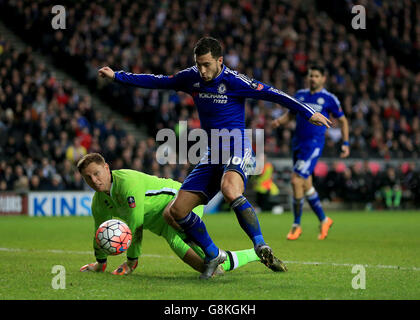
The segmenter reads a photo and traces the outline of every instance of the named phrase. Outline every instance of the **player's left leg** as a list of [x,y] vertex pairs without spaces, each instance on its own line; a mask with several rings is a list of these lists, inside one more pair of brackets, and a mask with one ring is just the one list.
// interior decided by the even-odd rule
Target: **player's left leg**
[[259,221],[254,209],[247,199],[243,196],[245,183],[246,183],[246,176],[239,165],[232,165],[227,167],[223,175],[221,183],[221,190],[225,199],[234,211],[240,225],[252,241],[254,245],[254,249],[256,253],[261,260],[261,262],[274,271],[287,271],[287,268],[282,261],[275,257],[270,247],[265,243],[260,226]]
[[243,194],[244,192],[244,183],[239,173],[235,171],[228,171],[223,174],[221,185],[221,190],[225,199],[234,211],[241,227],[252,241],[255,247],[259,245],[264,245],[265,243],[257,216],[254,209]]
[[297,240],[300,236],[302,234],[302,230],[300,225],[304,201],[304,183],[305,179],[297,173],[293,171],[291,180],[292,188],[293,192],[292,207],[294,218],[293,222],[292,227],[287,235],[287,240]]
[[312,180],[312,176],[310,176],[305,180],[304,185],[305,195],[308,202],[313,211],[317,216],[320,222],[320,233],[318,236],[318,240],[323,240],[327,237],[329,229],[330,229],[333,223],[332,219],[326,216],[322,206],[321,201],[318,194],[313,186]]

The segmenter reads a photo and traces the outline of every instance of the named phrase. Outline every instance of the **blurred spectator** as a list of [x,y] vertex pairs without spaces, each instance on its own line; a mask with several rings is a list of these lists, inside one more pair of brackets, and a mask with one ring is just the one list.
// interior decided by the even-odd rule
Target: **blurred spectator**
[[[105,65],[134,72],[172,74],[193,64],[192,47],[197,38],[210,33],[221,39],[225,46],[225,62],[228,66],[293,94],[296,88],[305,86],[307,66],[313,62],[325,65],[328,71],[327,87],[342,101],[344,111],[352,126],[351,144],[353,157],[404,158],[408,155],[415,158],[420,156],[420,129],[415,124],[420,116],[420,83],[416,73],[403,65],[408,61],[418,64],[419,45],[420,36],[416,31],[419,12],[417,2],[405,1],[400,4],[389,0],[370,2],[368,6],[371,13],[368,18],[370,22],[367,38],[344,27],[354,1],[341,0],[320,2],[318,7],[331,12],[331,17],[304,3],[284,0],[274,2],[257,1],[250,7],[246,1],[237,5],[219,0],[196,3],[176,0],[166,7],[153,2],[143,5],[141,10],[135,1],[129,0],[122,5],[116,0],[109,1],[105,9],[103,4],[80,1],[77,6],[69,4],[68,24],[75,27],[53,34],[41,32],[42,27],[50,29],[48,11],[43,3],[34,3],[29,6],[27,1],[23,0],[20,6],[4,2],[2,12],[10,12],[5,19],[24,20],[23,27],[41,31],[26,39],[49,54],[53,50],[58,64],[84,81],[87,73],[91,73],[89,83],[92,90],[97,90],[121,112],[136,119],[141,119],[153,137],[160,128],[172,128],[182,119],[189,121],[189,130],[200,125],[191,98],[187,95],[136,88],[126,88],[97,80],[97,68]],[[60,106],[67,104],[74,108],[74,118],[80,129],[88,126],[90,135],[94,112],[88,97],[77,99],[71,87],[54,82],[56,89],[48,94]],[[289,146],[284,137],[292,128],[266,133],[267,152],[286,157]],[[263,127],[276,113],[261,112],[260,102],[250,101],[245,121],[258,120],[255,127]],[[39,91],[31,98],[36,101],[34,108],[41,114],[48,106],[46,94]],[[332,128],[326,143],[330,147],[339,147],[340,138]],[[45,66],[34,72],[38,83],[49,78]],[[407,60],[395,53],[394,40],[411,58]],[[12,87],[5,86],[7,105],[13,105]],[[137,16],[144,25],[152,26],[148,32],[136,27]],[[118,18],[121,6],[131,14],[122,21]],[[105,128],[101,124],[101,135],[119,134]],[[394,132],[389,141],[382,141],[387,130]],[[403,36],[390,41],[394,32]],[[325,152],[324,157],[335,156],[335,152]],[[392,119],[397,125],[389,123],[386,119]],[[182,19],[182,24],[172,23]],[[194,18],[199,13],[200,21]],[[12,64],[10,59],[4,66]],[[149,12],[159,12],[155,16]],[[394,21],[399,21],[398,29]],[[22,77],[14,76],[21,81]]]
[[17,192],[25,192],[29,191],[30,187],[29,184],[29,180],[27,176],[21,176],[20,178],[16,179],[15,183],[14,181],[14,186],[13,190]]
[[400,177],[398,176],[396,171],[394,167],[388,166],[385,171],[382,175],[380,185],[380,191],[381,195],[384,200],[386,208],[389,209],[396,209],[400,207],[402,195],[402,189]]
[[65,190],[65,186],[60,175],[56,173],[52,175],[51,182],[51,190],[58,191],[63,191]]
[[420,172],[415,162],[410,162],[408,165],[406,172],[404,172],[402,186],[405,191],[409,192],[409,194],[404,198],[407,198],[407,200],[412,199],[414,200],[414,204],[417,209],[420,205]]
[[41,190],[41,189],[40,185],[41,181],[40,177],[38,175],[34,174],[30,179],[29,185],[29,189],[32,191],[37,191]]
[[73,140],[73,144],[68,146],[66,150],[66,159],[71,161],[76,164],[78,160],[86,154],[87,154],[87,152],[86,148],[82,145],[81,146],[80,138],[76,136]]
[[74,173],[72,184],[70,188],[72,190],[88,190],[90,189],[84,181],[82,176],[81,175],[78,171],[79,170],[75,170]]
[[4,191],[9,191],[7,184],[8,183],[4,180],[0,180],[0,191],[6,192]]
[[16,180],[15,176],[14,176],[12,167],[10,165],[6,165],[3,174],[3,180],[5,181],[7,186],[7,190],[13,190],[15,180]]
[[256,193],[256,202],[259,209],[263,211],[270,211],[274,205],[270,198],[279,194],[279,190],[277,186],[273,180],[274,169],[272,163],[271,163],[265,159],[264,162],[264,166],[261,175],[255,177],[254,182],[254,188],[253,188]]
[[25,158],[33,158],[39,160],[41,157],[41,151],[38,146],[37,143],[34,142],[32,137],[30,133],[25,133],[24,137],[24,141],[21,147],[20,146],[20,150],[22,154]]
[[344,201],[351,203],[360,203],[364,200],[363,197],[359,191],[360,189],[359,181],[357,176],[353,172],[350,168],[346,168],[343,173],[343,185],[339,187],[339,193]]
[[[331,19],[341,16],[335,12],[329,16],[317,8],[349,13],[354,0],[319,1],[319,7],[308,6],[306,1],[297,2],[292,0],[243,2],[236,3],[220,0],[197,2],[174,0],[161,7],[159,2],[143,3],[141,7],[134,0],[93,3],[85,0],[67,4],[68,11],[66,32],[59,31],[51,33],[51,17],[48,2],[15,1],[0,1],[0,15],[23,36],[26,41],[46,55],[52,55],[54,61],[81,81],[86,81],[90,89],[115,105],[115,109],[146,127],[150,137],[145,141],[135,142],[111,119],[105,119],[93,105],[89,95],[82,96],[67,79],[61,84],[44,64],[35,64],[31,46],[18,51],[0,36],[2,51],[0,55],[0,162],[0,184],[13,191],[18,173],[14,172],[18,165],[23,166],[31,189],[51,188],[54,174],[59,174],[66,189],[86,189],[74,170],[74,162],[87,152],[101,152],[114,167],[132,167],[152,174],[172,176],[182,181],[191,168],[187,166],[160,166],[156,161],[155,132],[162,128],[177,128],[180,120],[188,121],[188,130],[199,127],[199,119],[191,96],[181,93],[123,87],[97,79],[97,69],[104,65],[139,73],[173,74],[193,64],[192,46],[200,36],[211,35],[220,38],[225,47],[225,63],[230,67],[293,94],[296,89],[305,86],[307,66],[314,62],[323,64],[328,71],[327,88],[337,95],[351,125],[350,143],[353,157],[391,159],[411,159],[416,162],[420,155],[420,87],[419,66],[420,35],[418,31],[419,5],[416,1],[367,1],[369,27],[366,36],[346,29],[345,19],[335,22]],[[378,180],[367,164],[352,166],[343,171],[338,162],[324,178],[326,188],[325,196],[331,199],[371,199]],[[265,129],[265,151],[276,157],[290,157],[290,139],[294,123],[281,130],[266,129],[271,117],[278,117],[284,110],[280,106],[249,100],[246,104],[246,127]],[[411,199],[419,199],[418,168],[414,168],[401,175],[402,190],[410,191]],[[328,130],[324,157],[335,157],[340,141],[338,130]],[[124,19],[120,19],[121,12],[130,12]]]

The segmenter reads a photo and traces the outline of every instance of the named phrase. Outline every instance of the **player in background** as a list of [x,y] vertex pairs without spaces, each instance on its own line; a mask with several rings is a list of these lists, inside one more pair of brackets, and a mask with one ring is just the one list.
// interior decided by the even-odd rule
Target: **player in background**
[[[79,171],[89,186],[96,191],[93,198],[91,207],[95,225],[94,234],[100,225],[107,220],[117,217],[125,221],[133,234],[133,241],[127,252],[127,260],[111,273],[119,275],[129,274],[138,266],[138,259],[141,255],[143,230],[148,230],[164,238],[179,258],[199,272],[204,272],[204,253],[196,244],[188,242],[184,233],[176,230],[166,223],[164,215],[169,219],[170,223],[174,224],[168,213],[169,207],[182,184],[174,180],[160,178],[136,171],[123,169],[111,171],[104,158],[99,153],[91,153],[84,156],[77,165]],[[251,262],[260,260],[253,249],[228,252],[228,258],[219,268],[219,273],[232,270]],[[107,263],[107,255],[98,246],[94,237],[93,241],[95,257],[97,261],[83,266],[79,271],[96,271],[101,272],[105,271]],[[203,206],[194,208],[194,212],[202,218],[203,212]]]
[[[248,164],[252,162],[253,154],[250,142],[245,138],[245,98],[251,98],[275,102],[301,114],[303,118],[314,124],[329,126],[330,121],[321,114],[279,90],[231,70],[223,64],[222,48],[218,40],[208,37],[199,39],[194,49],[195,66],[183,70],[174,75],[168,76],[148,74],[134,74],[122,71],[114,72],[110,67],[104,67],[99,70],[99,76],[111,79],[121,84],[153,89],[171,89],[188,93],[193,97],[199,115],[201,126],[208,134],[210,148],[206,156],[186,178],[169,211],[171,215],[190,238],[202,248],[206,256],[206,268],[199,278],[209,279],[218,266],[226,260],[226,253],[218,248],[210,237],[202,220],[191,210],[201,204],[206,204],[220,189],[226,201],[234,211],[241,227],[252,241],[256,252],[266,266],[271,268],[277,259],[263,237],[258,219],[252,206],[243,195],[248,177]],[[211,145],[212,129],[227,129],[230,133],[240,131],[234,138],[223,141],[217,146]],[[226,153],[230,154],[229,161],[221,163],[220,154],[223,158]],[[212,159],[215,152],[220,155],[217,160]],[[236,151],[239,144],[240,152]],[[287,267],[282,264],[285,272]]]
[[[293,164],[293,172],[291,181],[293,190],[293,204],[294,222],[290,231],[287,236],[287,240],[297,240],[303,231],[300,225],[303,205],[305,196],[313,211],[317,216],[320,222],[320,232],[318,236],[318,240],[323,240],[327,237],[329,228],[333,225],[333,220],[325,215],[320,199],[312,183],[312,174],[323,149],[325,140],[325,128],[308,124],[302,116],[292,111],[287,111],[283,115],[272,122],[273,128],[289,123],[295,116],[296,120],[296,128],[292,140]],[[303,89],[296,92],[295,98],[302,102],[309,105],[317,111],[328,117],[330,113],[339,121],[342,137],[342,144],[340,157],[345,158],[349,156],[349,129],[348,122],[343,112],[338,99],[324,88],[326,77],[324,68],[319,66],[311,66],[308,71],[309,89]]]

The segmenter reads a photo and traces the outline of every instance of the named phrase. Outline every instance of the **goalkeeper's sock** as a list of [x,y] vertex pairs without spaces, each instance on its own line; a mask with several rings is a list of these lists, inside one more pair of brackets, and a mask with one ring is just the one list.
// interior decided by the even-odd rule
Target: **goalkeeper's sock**
[[264,245],[265,243],[257,216],[252,206],[244,196],[240,196],[233,201],[230,205],[234,211],[241,227],[246,232],[249,237],[253,242],[255,247],[259,245]]
[[[221,266],[226,271],[230,271],[243,266],[251,262],[258,261],[261,259],[256,255],[254,248],[245,250],[237,251],[226,251],[228,258]],[[194,244],[190,244],[191,248],[203,259],[206,257],[202,249],[198,245]]]
[[248,250],[234,251],[226,251],[228,258],[221,266],[226,271],[230,271],[243,266],[251,262],[255,261],[259,261],[260,259],[256,254],[254,249],[246,249]]
[[318,194],[316,191],[314,193],[306,197],[310,206],[314,212],[317,216],[320,222],[322,222],[324,221],[326,217]]
[[204,252],[207,260],[215,259],[219,254],[219,250],[210,237],[207,231],[206,227],[204,223],[198,215],[191,211],[187,216],[182,219],[176,220],[176,221],[182,228],[187,236],[191,238]]

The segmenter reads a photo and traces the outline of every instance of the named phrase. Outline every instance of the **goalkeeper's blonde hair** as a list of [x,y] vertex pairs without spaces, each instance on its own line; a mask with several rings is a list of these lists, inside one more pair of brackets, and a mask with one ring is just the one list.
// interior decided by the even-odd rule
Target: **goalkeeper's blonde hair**
[[89,153],[84,156],[78,161],[77,166],[79,172],[82,173],[83,170],[92,163],[100,164],[104,165],[106,163],[104,158],[101,154],[97,153]]

